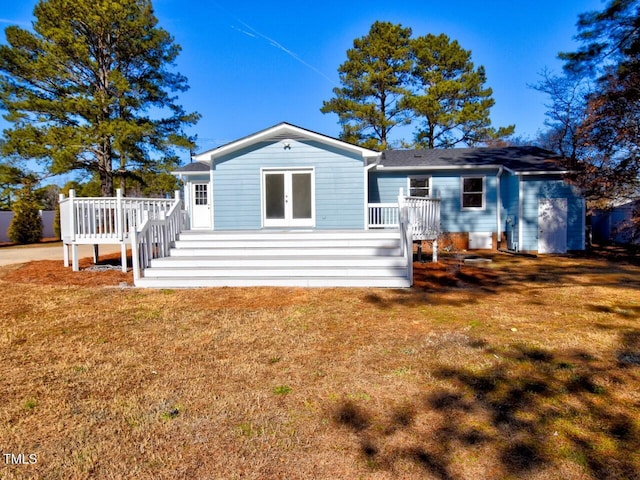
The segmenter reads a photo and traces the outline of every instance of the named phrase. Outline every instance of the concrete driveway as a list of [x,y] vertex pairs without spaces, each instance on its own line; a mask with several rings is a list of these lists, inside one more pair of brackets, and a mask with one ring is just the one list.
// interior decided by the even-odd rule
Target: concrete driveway
[[[0,247],[0,266],[22,263],[37,260],[56,260],[63,261],[63,250],[62,243],[52,243],[35,246],[32,245],[22,246]],[[100,245],[99,250],[100,255],[111,253],[120,252],[120,245]],[[93,256],[93,245],[79,245],[79,258],[89,257]]]

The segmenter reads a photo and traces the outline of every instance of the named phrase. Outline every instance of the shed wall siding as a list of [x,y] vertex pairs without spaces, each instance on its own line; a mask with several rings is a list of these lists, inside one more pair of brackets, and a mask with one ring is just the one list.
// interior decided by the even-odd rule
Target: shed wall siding
[[[415,175],[427,175],[431,176],[432,195],[441,197],[441,227],[443,231],[452,233],[463,232],[497,232],[496,220],[497,196],[497,180],[495,171],[478,171],[470,170],[463,173],[429,173],[424,171],[406,172],[372,172],[369,184],[369,201],[373,203],[379,202],[384,203],[397,201],[399,188],[403,188],[406,195],[407,192],[407,177]],[[461,179],[463,177],[485,177],[485,208],[481,210],[463,210],[461,203]]]
[[523,177],[522,184],[523,195],[522,230],[522,241],[521,250],[538,251],[538,209],[539,199],[562,198],[567,198],[568,205],[567,246],[568,250],[584,250],[583,238],[585,225],[584,214],[584,201],[571,186],[560,179],[550,179],[538,177]]
[[289,141],[291,148],[285,150],[280,142],[258,144],[249,149],[228,156],[215,159],[213,178],[214,212],[215,229],[220,230],[251,229],[260,229],[262,225],[261,196],[261,169],[272,168],[314,167],[315,173],[316,229],[364,229],[364,176],[362,160],[355,155],[310,142]]

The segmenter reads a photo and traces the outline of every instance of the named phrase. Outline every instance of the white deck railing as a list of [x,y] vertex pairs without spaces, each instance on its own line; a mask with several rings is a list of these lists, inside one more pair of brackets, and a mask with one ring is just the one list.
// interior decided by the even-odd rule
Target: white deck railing
[[[168,242],[173,242],[181,230],[183,225],[182,204],[178,191],[173,199],[159,199],[123,197],[118,188],[116,197],[76,197],[74,190],[70,190],[68,198],[60,194],[60,220],[61,234],[64,246],[64,258],[65,266],[69,266],[68,246],[71,246],[73,271],[78,271],[77,244],[122,244],[122,270],[126,272],[126,243],[133,243],[134,232],[146,221],[157,224],[163,233],[162,242],[152,241],[153,245],[161,242],[164,254],[168,254]],[[134,256],[133,260],[134,268],[138,261]]]
[[60,195],[60,214],[62,239],[69,242],[90,243],[117,243],[125,240],[129,235],[133,227],[140,224],[145,213],[152,219],[158,219],[162,214],[166,215],[175,203],[177,199],[156,199],[123,197],[118,189],[116,197],[76,197],[74,191],[70,190],[68,199]]
[[138,227],[132,230],[131,235],[132,258],[134,282],[142,277],[144,269],[149,267],[152,259],[165,257],[169,255],[170,248],[177,239],[182,229],[182,215],[179,202],[176,202],[171,208],[166,215],[161,212],[157,218],[151,218],[145,212],[143,220]]
[[432,240],[436,239],[440,231],[440,198],[414,197],[406,197],[401,194],[397,203],[372,203],[368,204],[368,229],[393,228],[399,228],[400,224],[400,217],[399,213],[402,206],[407,206],[407,221],[412,227],[413,236],[414,240]]

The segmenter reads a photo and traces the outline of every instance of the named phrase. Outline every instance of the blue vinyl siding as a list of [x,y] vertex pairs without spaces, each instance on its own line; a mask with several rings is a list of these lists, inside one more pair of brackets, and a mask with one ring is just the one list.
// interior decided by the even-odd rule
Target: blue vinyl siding
[[584,201],[576,191],[568,184],[559,179],[551,179],[539,177],[523,177],[521,187],[523,192],[522,233],[522,241],[521,250],[538,251],[538,209],[539,199],[550,198],[566,198],[568,202],[567,249],[572,250],[584,250],[583,238],[585,222],[584,215]]
[[215,159],[213,177],[214,213],[215,229],[220,230],[251,229],[260,229],[262,225],[261,196],[261,168],[276,168],[313,167],[315,182],[315,213],[316,229],[364,229],[364,173],[362,159],[355,155],[312,142],[289,141],[291,148],[285,150],[280,142],[261,143],[231,155]]
[[[430,174],[424,170],[420,171],[387,172],[381,171],[372,172],[369,184],[369,202],[374,203],[396,202],[400,187],[407,193],[407,177],[415,175],[431,175],[432,194],[441,198],[441,229],[446,232],[496,232],[497,183],[496,171],[468,170],[463,173],[457,172],[438,172]],[[463,209],[461,202],[462,186],[461,177],[485,177],[485,208],[480,210],[473,209]]]
[[[501,195],[502,209],[501,214],[502,230],[507,236],[507,241],[511,238],[517,242],[518,236],[518,223],[519,201],[519,177],[511,174],[505,171],[502,176],[500,181],[501,187]],[[511,246],[508,242],[505,247],[510,248]]]

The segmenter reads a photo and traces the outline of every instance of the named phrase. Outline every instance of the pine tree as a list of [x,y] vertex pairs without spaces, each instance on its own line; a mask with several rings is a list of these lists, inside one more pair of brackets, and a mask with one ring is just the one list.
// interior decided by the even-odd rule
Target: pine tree
[[471,60],[471,52],[462,48],[456,40],[452,41],[445,34],[435,35],[429,34],[412,40],[411,44],[414,60],[412,75],[416,88],[414,93],[405,97],[404,103],[409,106],[420,124],[415,134],[415,146],[423,148],[451,148],[460,143],[471,146],[511,135],[515,126],[503,127],[498,130],[492,129],[489,113],[495,102],[492,97],[492,89],[483,87],[487,80],[483,66],[476,68]]
[[[492,129],[489,117],[490,108],[494,105],[491,88],[484,88],[486,77],[483,67],[475,68],[470,59],[471,54],[445,35],[428,35],[414,39],[410,38],[413,30],[387,22],[375,22],[366,36],[355,40],[353,48],[347,51],[347,60],[338,68],[343,87],[334,89],[335,97],[323,103],[322,113],[337,113],[342,128],[341,139],[373,149],[387,149],[392,143],[388,135],[394,127],[419,122],[413,146],[430,148],[451,147],[461,143],[472,145],[504,138],[512,134],[515,126]],[[410,145],[403,138],[396,143]]]
[[322,113],[337,113],[342,128],[341,139],[373,149],[387,149],[389,142],[389,132],[396,126],[405,123],[408,118],[409,110],[400,103],[407,91],[411,62],[409,43],[411,29],[387,22],[375,22],[367,35],[353,41],[353,48],[347,51],[347,60],[339,68],[340,79],[343,86],[333,90],[335,97],[328,101],[323,102]]
[[119,178],[123,183],[128,171],[134,169],[152,170],[162,163],[162,157],[174,155],[174,148],[191,148],[191,140],[182,129],[196,122],[200,115],[185,112],[176,102],[175,92],[183,92],[188,88],[185,77],[170,70],[180,50],[169,33],[159,27],[150,0],[41,0],[34,9],[33,32],[14,26],[5,29],[7,44],[0,46],[0,107],[8,111],[4,118],[13,124],[5,133],[3,154],[38,160],[47,165],[50,173],[59,174],[79,170],[97,174],[100,178],[102,195],[113,195],[114,180]]
[[13,217],[8,230],[8,235],[10,240],[15,243],[22,244],[37,243],[42,238],[43,227],[38,204],[37,199],[32,189],[31,185],[27,183],[23,187],[18,193],[18,198],[13,206]]

